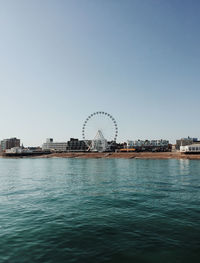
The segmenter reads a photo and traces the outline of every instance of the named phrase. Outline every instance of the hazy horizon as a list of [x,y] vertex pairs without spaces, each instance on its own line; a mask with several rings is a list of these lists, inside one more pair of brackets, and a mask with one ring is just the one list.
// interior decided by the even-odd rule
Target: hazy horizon
[[173,143],[176,139],[189,136],[194,137],[200,137],[200,125],[197,121],[199,109],[200,56],[200,36],[199,32],[200,20],[200,2],[196,0],[191,1],[183,0],[154,1],[154,0],[99,1],[85,0],[69,1],[57,0],[31,1],[19,0],[1,0],[0,5],[0,32],[1,36],[0,47],[0,92],[1,96],[0,111],[1,121],[0,140],[11,137],[19,137],[25,146],[41,145],[48,137],[52,137],[56,141],[67,141],[70,137],[82,139],[82,126],[87,116],[96,111],[104,111],[110,113],[117,120],[119,131],[118,141],[145,139],[167,139]]

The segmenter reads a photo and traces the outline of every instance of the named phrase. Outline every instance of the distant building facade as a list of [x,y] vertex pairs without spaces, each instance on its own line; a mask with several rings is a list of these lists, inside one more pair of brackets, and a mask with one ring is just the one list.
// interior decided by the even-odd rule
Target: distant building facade
[[42,148],[42,150],[60,151],[63,152],[67,151],[67,142],[55,142],[54,143],[53,138],[47,138],[46,141],[46,143],[43,143]]
[[85,142],[84,140],[79,140],[74,138],[70,138],[70,141],[67,142],[67,151],[85,151],[89,148],[88,147]]
[[198,138],[192,138],[188,136],[187,138],[183,138],[176,140],[176,150],[180,150],[180,146],[183,146],[195,144],[200,144],[200,141],[198,141]]
[[133,141],[129,140],[125,143],[124,144],[124,148],[129,149],[134,149],[138,151],[170,151],[171,149],[171,145],[170,145],[168,140],[165,140],[162,139],[158,140],[139,140]]
[[183,153],[196,153],[200,154],[200,144],[191,144],[193,145],[180,146],[180,152]]
[[78,151],[85,151],[89,148],[88,147],[83,140],[79,140],[74,138],[69,138],[71,139],[67,142],[55,142],[54,143],[53,138],[48,138],[44,144],[43,142],[42,148],[43,152],[45,150],[57,151],[61,152]]
[[14,138],[5,139],[1,141],[1,144],[0,149],[2,152],[8,150],[6,149],[10,149],[16,147],[20,147],[20,139],[18,139],[14,137]]
[[20,147],[14,147],[10,149],[8,149],[4,152],[8,153],[19,154],[27,152],[33,152],[31,150]]
[[146,146],[165,146],[169,145],[169,141],[168,140],[164,140],[160,139],[162,140],[140,140],[132,141],[128,140],[127,142],[127,146],[128,148],[131,147],[135,147],[139,146],[137,147]]

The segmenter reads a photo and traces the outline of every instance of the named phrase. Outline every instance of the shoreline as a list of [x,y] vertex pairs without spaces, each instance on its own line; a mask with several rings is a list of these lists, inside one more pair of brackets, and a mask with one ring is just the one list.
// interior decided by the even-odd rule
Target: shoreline
[[200,154],[185,154],[178,152],[155,152],[157,153],[148,152],[126,153],[111,152],[113,153],[95,153],[75,152],[71,152],[69,153],[53,153],[45,155],[33,156],[29,156],[25,157],[19,156],[8,157],[0,155],[0,158],[10,158],[8,159],[17,158],[68,158],[89,159],[181,159],[196,160],[200,160]]
[[195,154],[182,154],[179,152],[161,152],[155,153],[149,152],[129,153],[118,153],[112,152],[114,153],[56,153],[45,156],[41,156],[41,158],[68,158],[72,158],[89,159],[93,158],[114,159],[183,159],[200,160],[200,153],[199,155]]

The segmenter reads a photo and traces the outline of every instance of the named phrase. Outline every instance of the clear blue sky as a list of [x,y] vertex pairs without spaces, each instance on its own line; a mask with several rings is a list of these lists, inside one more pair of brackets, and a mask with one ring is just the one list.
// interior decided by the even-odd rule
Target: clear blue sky
[[25,145],[41,145],[47,137],[52,137],[57,141],[65,141],[72,137],[81,138],[82,123],[89,114],[95,111],[102,110],[111,113],[115,118],[119,127],[119,141],[124,141],[128,139],[155,139],[164,138],[174,142],[176,138],[188,136],[200,137],[199,107],[200,91],[200,0],[194,0],[101,0],[42,0],[0,0],[0,139],[16,136],[22,139]]

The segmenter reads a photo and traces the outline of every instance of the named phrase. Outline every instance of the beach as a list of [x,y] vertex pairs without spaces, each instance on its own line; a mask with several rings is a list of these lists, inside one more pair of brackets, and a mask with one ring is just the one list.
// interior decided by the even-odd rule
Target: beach
[[200,154],[182,154],[179,152],[159,152],[155,153],[149,152],[126,153],[120,153],[116,152],[110,153],[97,153],[87,152],[89,153],[83,152],[79,153],[75,152],[72,152],[68,153],[54,153],[46,155],[40,156],[40,158],[81,158],[85,159],[96,158],[103,158],[110,159],[115,158],[134,159],[183,159],[200,160]]

